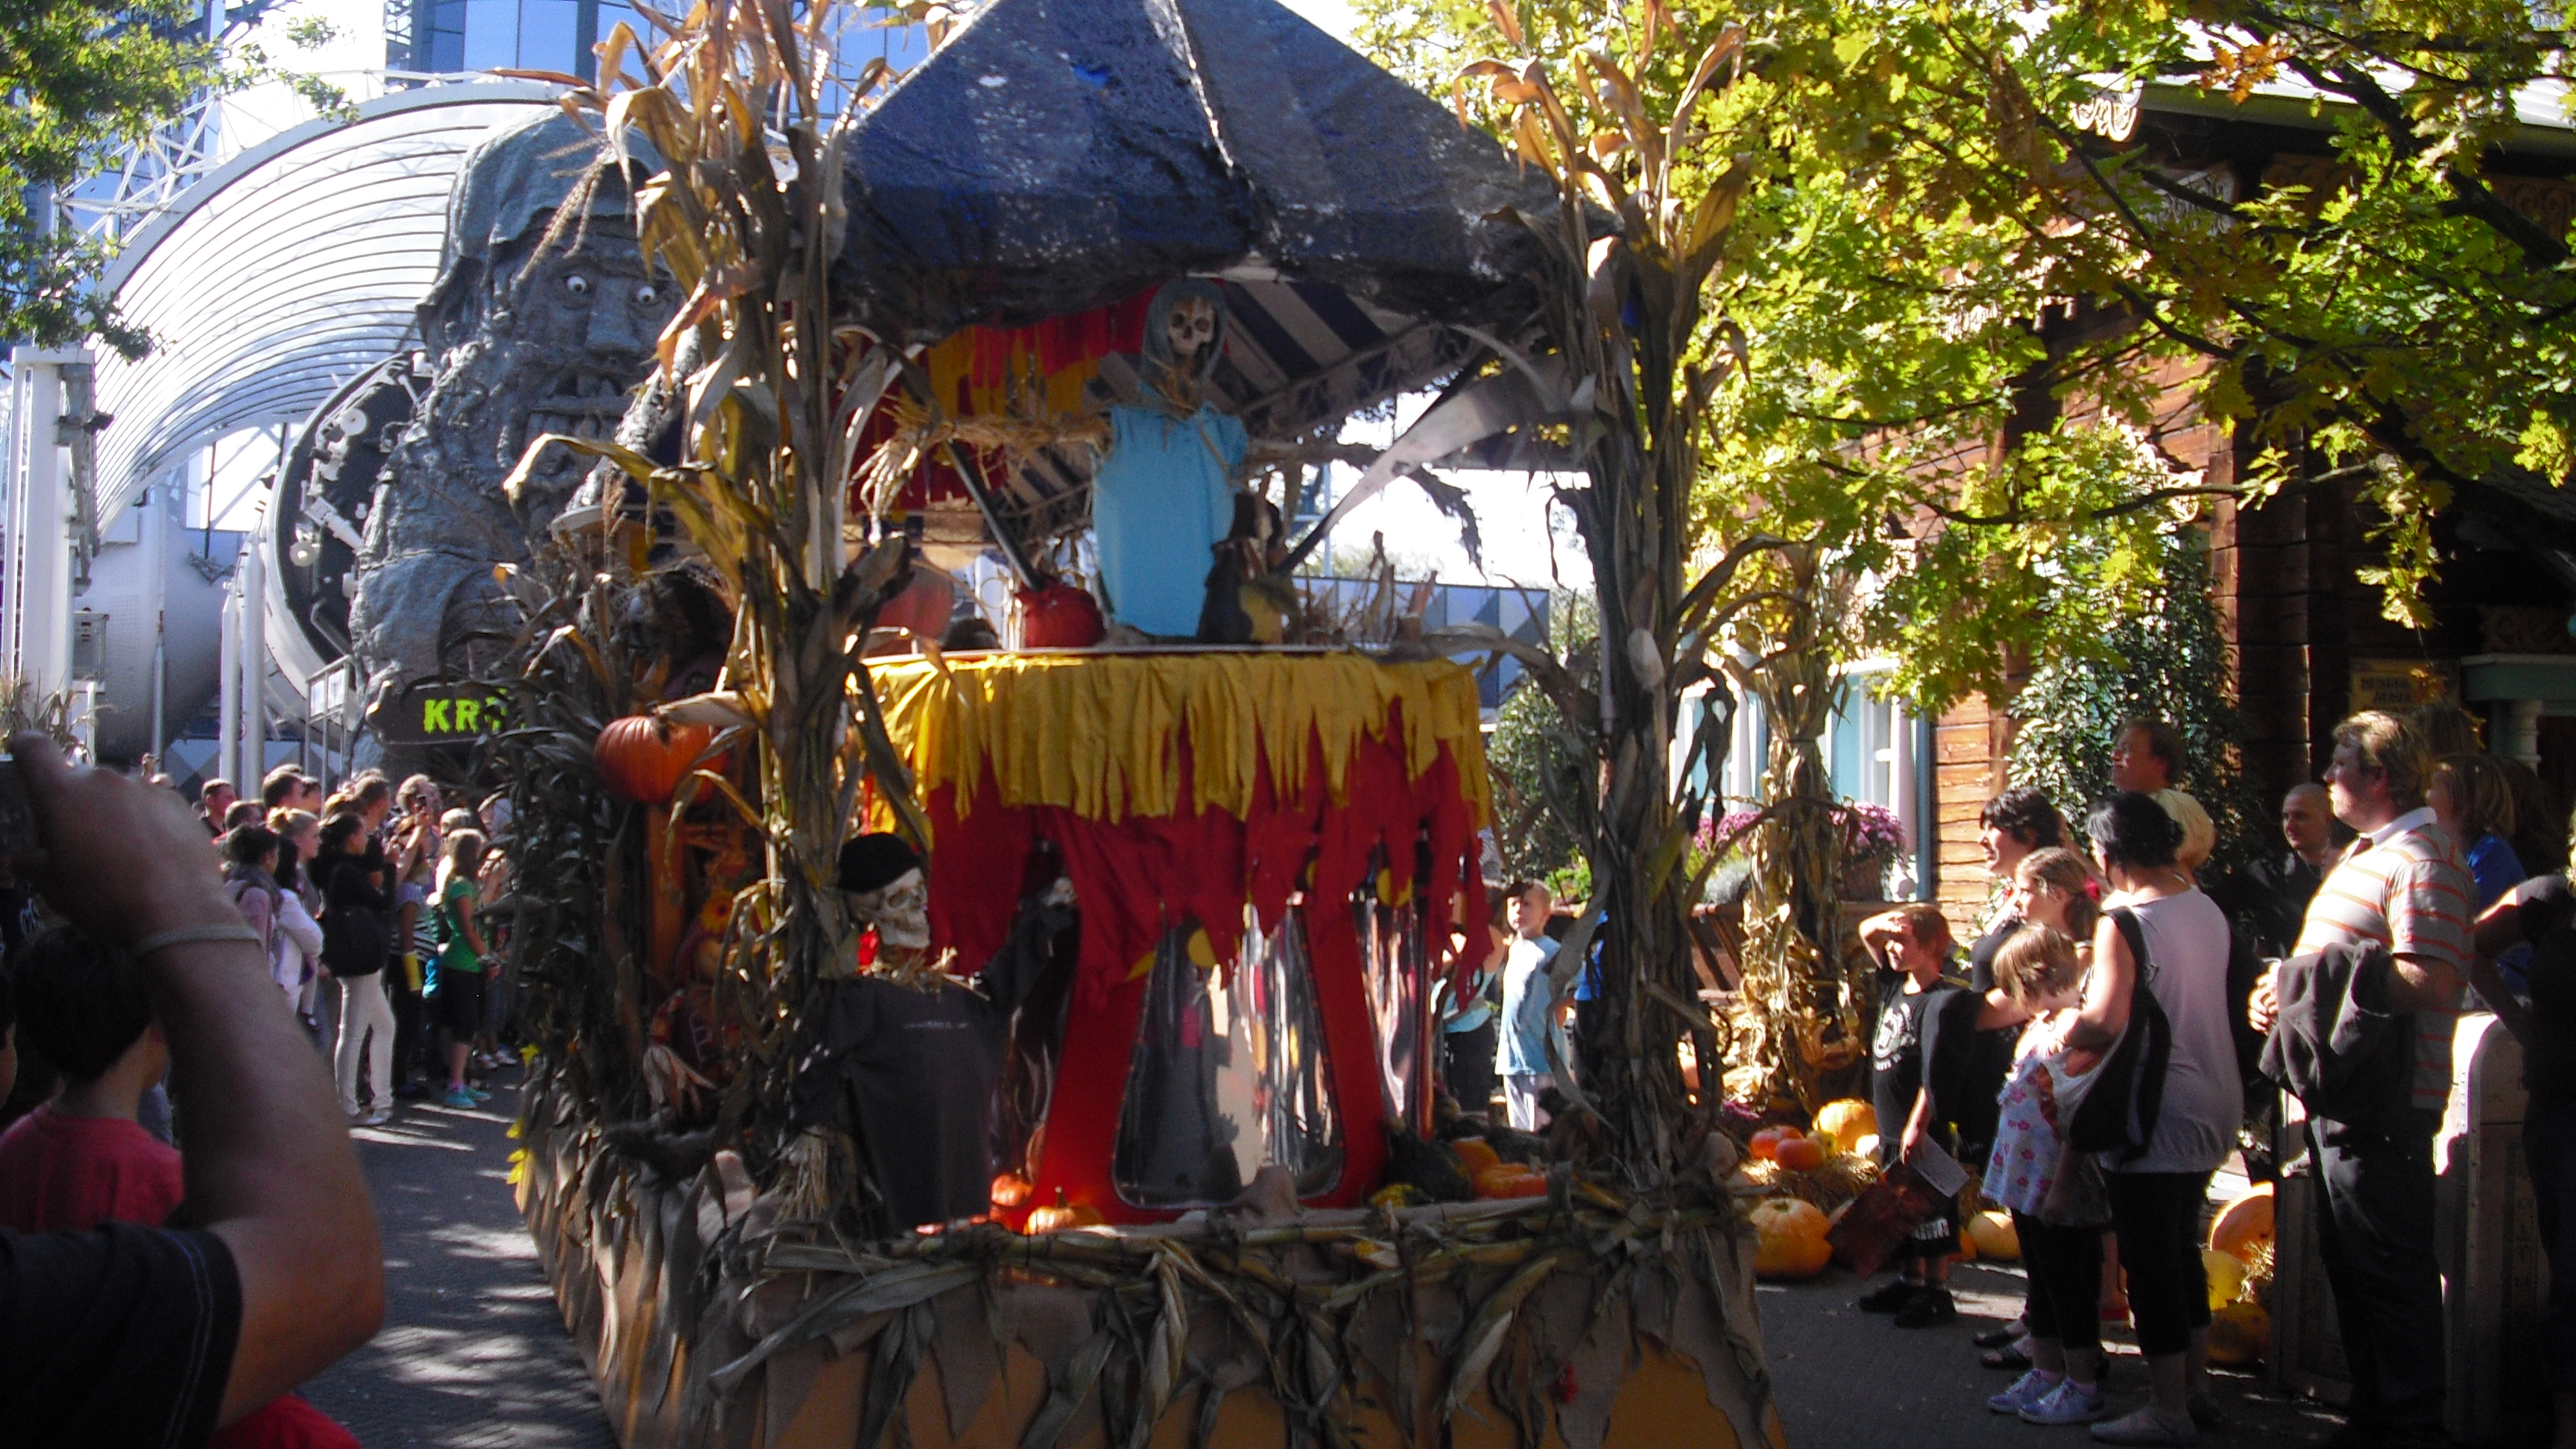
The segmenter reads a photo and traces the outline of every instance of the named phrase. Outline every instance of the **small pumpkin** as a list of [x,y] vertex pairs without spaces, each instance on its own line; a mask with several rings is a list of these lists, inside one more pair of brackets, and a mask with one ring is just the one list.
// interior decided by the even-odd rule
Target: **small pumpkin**
[[1499,1162],[1494,1165],[1472,1174],[1471,1178],[1477,1198],[1492,1199],[1529,1195],[1516,1189],[1525,1181],[1536,1179],[1543,1187],[1545,1179],[1524,1164]]
[[1033,1235],[1102,1224],[1103,1219],[1098,1210],[1088,1205],[1073,1205],[1067,1203],[1065,1189],[1058,1187],[1055,1205],[1038,1207],[1028,1216],[1026,1232]]
[[1500,1165],[1502,1160],[1497,1152],[1485,1139],[1477,1137],[1459,1138],[1450,1144],[1450,1150],[1459,1163],[1461,1170],[1471,1178],[1479,1172]]
[[1826,1144],[1814,1138],[1798,1136],[1781,1138],[1776,1147],[1774,1159],[1780,1168],[1788,1172],[1805,1173],[1817,1171],[1823,1167],[1827,1159]]
[[1851,1155],[1869,1162],[1875,1163],[1878,1159],[1882,1140],[1879,1134],[1872,1132],[1863,1135],[1857,1139],[1849,1149]]
[[1814,1121],[1815,1136],[1830,1139],[1843,1152],[1858,1152],[1857,1144],[1863,1137],[1877,1135],[1879,1128],[1874,1107],[1868,1102],[1850,1097],[1829,1102],[1817,1112]]
[[[634,715],[612,720],[603,728],[594,745],[594,760],[603,784],[619,799],[638,804],[666,804],[672,799],[683,779],[713,744],[717,730],[704,724],[680,724],[654,715]],[[708,758],[702,768],[720,772],[729,764],[730,751]]]
[[1776,1160],[1777,1152],[1784,1135],[1784,1129],[1776,1127],[1767,1127],[1754,1132],[1747,1151],[1752,1158],[1767,1161]]
[[1999,1210],[1976,1213],[1966,1224],[1965,1239],[1972,1244],[1978,1257],[2001,1260],[2017,1260],[2021,1257],[2016,1228],[2009,1215]]
[[1005,1172],[992,1179],[989,1196],[993,1206],[1002,1209],[1016,1209],[1027,1205],[1035,1189],[1028,1179],[1017,1174]]
[[2214,1311],[2207,1335],[2207,1352],[2210,1363],[2228,1366],[2241,1366],[2261,1360],[2268,1351],[2271,1327],[2268,1313],[2260,1305],[2247,1302],[2232,1302]]
[[[902,629],[915,640],[939,641],[944,635],[954,611],[958,591],[955,579],[944,571],[916,561],[906,585],[884,601],[874,619],[875,629]],[[905,647],[903,640],[892,638],[870,644],[864,652],[872,654],[896,651]]]
[[2275,1200],[2273,1183],[2262,1183],[2230,1200],[2213,1219],[2208,1241],[2209,1248],[2244,1261],[2250,1260],[2257,1245],[2272,1240],[2275,1230]]
[[1813,1204],[1796,1198],[1774,1197],[1757,1204],[1748,1216],[1757,1238],[1756,1276],[1777,1279],[1805,1279],[1824,1271],[1833,1253],[1827,1235],[1830,1225],[1826,1215]]

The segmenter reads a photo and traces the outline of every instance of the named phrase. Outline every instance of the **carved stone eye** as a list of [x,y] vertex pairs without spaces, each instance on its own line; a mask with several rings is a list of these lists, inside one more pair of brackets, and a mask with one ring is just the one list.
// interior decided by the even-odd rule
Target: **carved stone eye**
[[565,278],[565,285],[569,294],[577,298],[587,296],[591,290],[591,283],[583,276],[575,274]]
[[648,283],[639,287],[633,296],[637,302],[649,305],[657,301],[658,295],[657,290],[652,284]]

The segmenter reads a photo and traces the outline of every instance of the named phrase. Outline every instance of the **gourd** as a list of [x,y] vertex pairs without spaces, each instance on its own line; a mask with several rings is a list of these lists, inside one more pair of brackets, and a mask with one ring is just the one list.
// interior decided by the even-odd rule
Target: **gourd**
[[1016,1209],[1026,1205],[1035,1189],[1028,1179],[1017,1174],[1007,1172],[998,1175],[992,1180],[989,1197],[993,1206],[1002,1209]]
[[1823,1271],[1832,1258],[1832,1248],[1826,1237],[1830,1226],[1825,1214],[1813,1204],[1796,1198],[1774,1197],[1755,1206],[1748,1217],[1757,1237],[1756,1276],[1777,1279],[1806,1279]]
[[1966,1237],[1974,1246],[1978,1256],[1989,1259],[2016,1260],[2020,1258],[2017,1231],[2008,1214],[1998,1211],[1976,1213],[1966,1224]]
[[1774,1160],[1785,1171],[1800,1173],[1813,1172],[1823,1167],[1827,1157],[1826,1145],[1817,1139],[1799,1136],[1785,1136],[1776,1144]]
[[1856,1099],[1846,1098],[1827,1103],[1815,1116],[1815,1136],[1832,1139],[1842,1152],[1858,1153],[1861,1139],[1879,1134],[1879,1127],[1874,1108],[1870,1103]]
[[1770,1127],[1757,1130],[1751,1138],[1748,1149],[1750,1157],[1767,1161],[1776,1159],[1777,1150],[1783,1136],[1783,1128]]
[[1088,1205],[1071,1205],[1067,1203],[1064,1188],[1057,1188],[1055,1205],[1040,1207],[1029,1214],[1026,1230],[1031,1235],[1055,1232],[1068,1229],[1102,1224],[1103,1220],[1098,1210]]
[[1483,1138],[1469,1137],[1455,1140],[1450,1145],[1450,1150],[1460,1165],[1461,1170],[1471,1178],[1482,1171],[1500,1165],[1502,1160],[1496,1150]]
[[[602,730],[594,745],[594,760],[603,784],[619,799],[638,804],[668,804],[685,776],[715,740],[716,730],[709,725],[676,723],[653,715],[634,715],[612,720]],[[720,773],[729,761],[729,752],[709,758],[702,767]]]
[[1485,1199],[1519,1198],[1541,1196],[1546,1193],[1546,1178],[1525,1165],[1511,1162],[1499,1162],[1495,1165],[1473,1173],[1471,1178],[1477,1197]]
[[2208,1248],[2243,1261],[2250,1260],[2256,1246],[2274,1238],[2274,1184],[2263,1183],[2230,1200],[2213,1220],[2208,1241]]
[[2207,1336],[2207,1354],[2210,1362],[2228,1366],[2239,1366],[2259,1361],[2268,1351],[2270,1324],[2268,1313],[2258,1303],[2232,1302],[2215,1310]]
[[2235,1301],[2242,1295],[2248,1275],[2247,1265],[2232,1254],[2214,1248],[2205,1250],[2202,1255],[2207,1283],[2208,1302],[2213,1311],[2222,1308]]

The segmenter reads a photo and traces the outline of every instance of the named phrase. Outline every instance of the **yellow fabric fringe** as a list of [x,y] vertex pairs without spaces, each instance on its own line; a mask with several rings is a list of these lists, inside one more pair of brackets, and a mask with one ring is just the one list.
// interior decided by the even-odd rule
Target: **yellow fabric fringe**
[[1193,766],[1193,805],[1245,818],[1265,768],[1280,799],[1292,799],[1305,788],[1310,740],[1319,740],[1332,801],[1346,804],[1347,767],[1360,736],[1385,739],[1392,707],[1400,702],[1407,773],[1419,777],[1448,746],[1479,829],[1489,820],[1491,803],[1474,675],[1451,661],[1384,664],[1357,654],[1243,653],[1136,655],[1011,655],[873,664],[870,669],[893,741],[906,756],[923,796],[944,784],[959,787],[961,813],[970,809],[988,763],[1006,806],[1059,806],[1102,821],[1178,814],[1179,740],[1185,730]]

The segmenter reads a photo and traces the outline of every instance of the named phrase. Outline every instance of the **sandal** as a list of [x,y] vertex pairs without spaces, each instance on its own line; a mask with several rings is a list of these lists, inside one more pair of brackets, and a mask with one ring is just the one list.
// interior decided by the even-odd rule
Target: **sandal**
[[1988,1369],[2001,1370],[2018,1370],[2031,1368],[2033,1362],[2026,1349],[2019,1343],[2014,1343],[1980,1354],[1980,1363]]
[[1976,1334],[1971,1341],[1978,1349],[1994,1349],[2015,1343],[2025,1336],[2026,1330],[2022,1320],[2017,1319],[1999,1327]]

